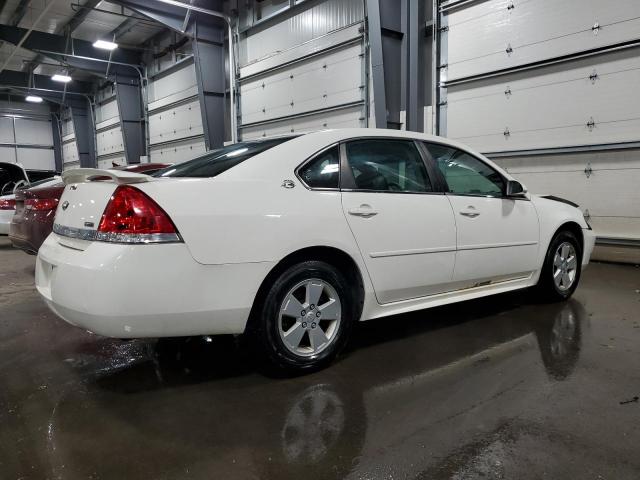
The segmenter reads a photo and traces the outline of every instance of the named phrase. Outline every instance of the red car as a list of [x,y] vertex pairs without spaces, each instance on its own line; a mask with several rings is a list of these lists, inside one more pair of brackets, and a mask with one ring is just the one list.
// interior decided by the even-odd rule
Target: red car
[[[52,230],[57,206],[64,189],[64,183],[60,182],[52,185],[21,190],[15,192],[16,211],[10,223],[9,238],[14,246],[30,254],[37,254],[41,245]],[[152,174],[164,168],[171,166],[171,164],[155,163],[145,163],[112,168],[116,170],[123,170],[138,173]]]

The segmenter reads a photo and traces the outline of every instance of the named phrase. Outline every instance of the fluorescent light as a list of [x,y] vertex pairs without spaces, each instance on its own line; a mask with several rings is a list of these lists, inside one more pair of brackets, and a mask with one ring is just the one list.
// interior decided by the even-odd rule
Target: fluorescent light
[[62,82],[66,83],[71,81],[72,79],[70,76],[61,74],[55,74],[50,78],[54,81]]
[[40,103],[44,100],[41,97],[33,95],[29,95],[24,99],[28,102],[36,103]]
[[118,46],[116,43],[103,40],[98,40],[92,44],[96,48],[108,50],[113,50],[117,48]]

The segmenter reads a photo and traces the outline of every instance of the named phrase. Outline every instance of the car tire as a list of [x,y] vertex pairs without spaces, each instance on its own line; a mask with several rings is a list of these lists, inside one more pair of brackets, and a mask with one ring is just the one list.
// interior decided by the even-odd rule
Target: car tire
[[326,262],[312,260],[296,264],[283,271],[268,289],[252,318],[252,336],[259,351],[277,371],[289,374],[304,373],[322,368],[330,364],[345,346],[349,338],[357,313],[356,304],[345,276],[334,266]]
[[552,240],[546,255],[540,277],[537,286],[539,296],[546,301],[562,301],[571,297],[578,285],[581,273],[582,253],[581,244],[573,232],[566,230],[557,232]]

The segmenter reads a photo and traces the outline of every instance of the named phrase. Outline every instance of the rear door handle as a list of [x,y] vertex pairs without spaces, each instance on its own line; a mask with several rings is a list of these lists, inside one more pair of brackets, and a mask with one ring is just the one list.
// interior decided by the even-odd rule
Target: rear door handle
[[465,209],[461,210],[459,213],[464,216],[471,218],[475,218],[480,215],[480,212],[476,211],[475,207],[471,206],[470,206]]
[[373,210],[371,206],[366,204],[364,204],[359,207],[347,210],[350,215],[363,217],[364,218],[368,218],[374,216],[378,214],[378,212]]

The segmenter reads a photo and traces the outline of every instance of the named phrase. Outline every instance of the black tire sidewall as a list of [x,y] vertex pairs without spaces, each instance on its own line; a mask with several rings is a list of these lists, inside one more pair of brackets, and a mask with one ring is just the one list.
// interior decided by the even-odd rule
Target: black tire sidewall
[[[551,300],[566,300],[573,294],[577,287],[581,276],[582,264],[582,249],[580,243],[574,234],[570,231],[565,230],[557,233],[550,244],[540,278],[539,285],[546,297]],[[562,291],[557,287],[553,279],[553,264],[555,253],[559,246],[566,242],[571,243],[575,249],[578,259],[577,259],[576,276],[572,285],[568,290]]]
[[[350,288],[344,275],[335,267],[325,262],[319,261],[305,261],[292,266],[287,269],[278,277],[269,290],[265,298],[261,309],[256,332],[261,349],[271,363],[281,370],[296,371],[305,371],[320,368],[331,362],[347,343],[356,314],[355,307]],[[297,356],[285,346],[278,329],[279,310],[286,294],[298,283],[311,278],[315,278],[326,281],[335,289],[339,297],[342,309],[340,325],[336,337],[331,344],[317,355],[310,357]]]

